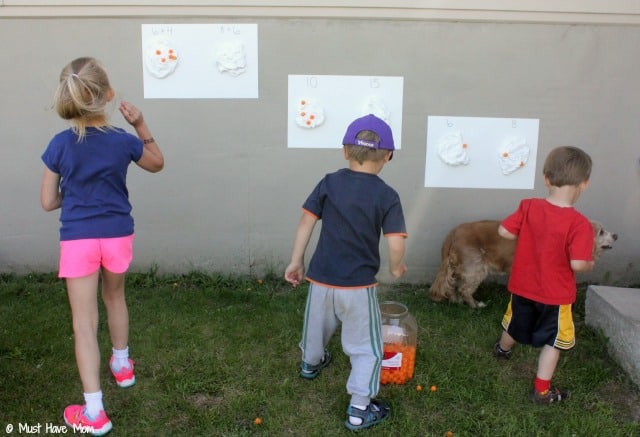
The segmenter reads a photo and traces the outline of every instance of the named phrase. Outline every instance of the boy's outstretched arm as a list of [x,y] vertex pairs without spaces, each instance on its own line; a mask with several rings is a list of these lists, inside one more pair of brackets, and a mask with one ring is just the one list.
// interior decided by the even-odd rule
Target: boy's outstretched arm
[[498,229],[498,234],[502,237],[511,240],[513,240],[517,239],[517,235],[514,234],[510,232],[505,228],[501,225],[500,225]]
[[317,218],[309,213],[303,212],[302,216],[299,223],[296,231],[290,264],[288,266],[285,271],[284,277],[286,281],[290,283],[295,287],[301,283],[304,279],[304,255],[315,225],[318,220]]
[[394,278],[399,278],[408,270],[404,262],[405,244],[405,235],[390,235],[385,238],[387,238],[389,253],[389,268],[390,272]]
[[576,272],[583,272],[590,271],[594,268],[595,262],[593,261],[575,260],[571,260],[570,263],[572,270]]

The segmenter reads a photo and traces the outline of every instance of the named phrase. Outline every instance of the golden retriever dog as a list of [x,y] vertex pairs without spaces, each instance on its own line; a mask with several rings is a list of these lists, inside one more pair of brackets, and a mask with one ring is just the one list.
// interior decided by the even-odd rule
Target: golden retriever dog
[[[508,240],[498,235],[499,220],[485,220],[461,224],[450,231],[444,240],[441,250],[441,264],[435,279],[428,292],[430,298],[437,302],[447,299],[453,302],[464,302],[472,308],[485,307],[486,303],[474,300],[473,295],[480,284],[491,274],[509,274],[517,240]],[[619,236],[606,230],[600,222],[591,221],[594,231],[594,248],[593,253],[594,259],[598,258],[604,250],[611,249],[613,243]]]

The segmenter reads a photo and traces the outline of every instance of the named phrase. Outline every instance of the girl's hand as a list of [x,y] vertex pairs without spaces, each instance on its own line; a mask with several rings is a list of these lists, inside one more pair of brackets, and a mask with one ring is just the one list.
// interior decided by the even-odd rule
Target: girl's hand
[[119,110],[125,119],[131,126],[136,127],[144,122],[143,116],[141,112],[137,107],[132,104],[128,102],[123,100],[119,106]]

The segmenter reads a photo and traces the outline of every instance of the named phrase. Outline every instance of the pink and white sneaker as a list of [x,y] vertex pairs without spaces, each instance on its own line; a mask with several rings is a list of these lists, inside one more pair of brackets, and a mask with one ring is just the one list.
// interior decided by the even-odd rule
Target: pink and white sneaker
[[105,412],[101,410],[98,416],[93,419],[89,418],[86,414],[85,405],[68,405],[64,411],[64,419],[66,424],[71,427],[74,433],[79,432],[85,434],[90,434],[94,436],[103,436],[112,430],[112,424]]
[[114,371],[113,366],[114,357],[112,356],[110,360],[110,369],[115,379],[118,386],[124,388],[130,387],[135,384],[134,366],[134,362],[129,358],[128,361],[129,367],[124,367],[118,371]]

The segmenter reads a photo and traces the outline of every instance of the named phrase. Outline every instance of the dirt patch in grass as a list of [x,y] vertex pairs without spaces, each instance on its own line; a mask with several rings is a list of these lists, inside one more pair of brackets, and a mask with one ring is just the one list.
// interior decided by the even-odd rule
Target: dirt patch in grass
[[594,394],[603,401],[613,404],[616,408],[616,412],[634,422],[640,423],[640,395],[637,391],[629,393],[629,387],[620,383],[612,383],[603,387]]
[[187,399],[190,403],[197,407],[197,408],[206,409],[220,405],[224,401],[223,397],[219,396],[212,396],[207,394],[201,393],[196,393],[189,396]]

